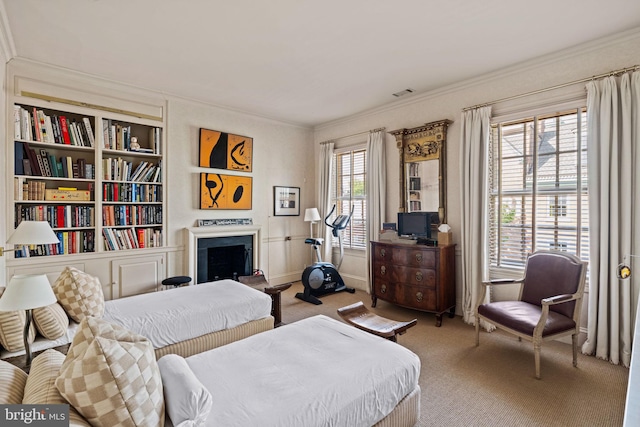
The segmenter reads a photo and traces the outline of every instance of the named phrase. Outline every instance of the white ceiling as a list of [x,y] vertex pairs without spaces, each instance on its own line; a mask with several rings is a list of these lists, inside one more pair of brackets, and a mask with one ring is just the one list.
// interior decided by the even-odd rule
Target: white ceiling
[[8,25],[7,32],[16,56],[75,70],[152,90],[307,126],[317,125],[396,101],[392,94],[410,87],[420,93],[490,72],[586,42],[640,26],[640,0],[540,0],[527,2],[514,0],[315,0],[0,0]]

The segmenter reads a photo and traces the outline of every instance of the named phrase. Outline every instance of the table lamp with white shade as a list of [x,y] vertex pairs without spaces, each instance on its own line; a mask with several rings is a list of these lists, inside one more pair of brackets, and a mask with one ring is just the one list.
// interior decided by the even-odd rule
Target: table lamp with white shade
[[317,208],[307,208],[305,211],[304,221],[306,222],[310,222],[310,237],[313,238],[313,226],[316,222],[321,220],[321,218],[319,212]]
[[[7,241],[8,244],[19,245],[52,244],[59,244],[59,239],[58,238],[47,221],[25,221],[27,220],[21,222]],[[0,256],[4,256],[4,252],[16,250],[12,248],[6,249],[0,247]]]
[[11,311],[26,310],[26,318],[23,336],[26,355],[26,367],[30,366],[32,359],[30,344],[28,339],[32,318],[32,309],[43,307],[53,304],[57,302],[57,300],[47,276],[43,274],[37,275],[14,275],[11,279],[0,299],[0,311]]

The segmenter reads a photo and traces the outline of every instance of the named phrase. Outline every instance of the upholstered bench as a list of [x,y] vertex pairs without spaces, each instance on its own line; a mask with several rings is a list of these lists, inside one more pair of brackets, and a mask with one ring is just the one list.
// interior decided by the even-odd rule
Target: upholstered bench
[[348,306],[340,308],[337,311],[341,318],[353,326],[378,336],[397,342],[397,336],[405,333],[407,329],[417,324],[417,319],[405,322],[392,320],[375,314],[368,310],[361,301]]

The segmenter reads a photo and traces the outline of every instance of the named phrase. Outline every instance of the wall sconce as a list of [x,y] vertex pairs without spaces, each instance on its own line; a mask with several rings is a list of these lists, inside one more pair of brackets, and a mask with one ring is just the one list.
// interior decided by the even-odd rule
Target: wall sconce
[[632,272],[632,270],[630,266],[630,261],[628,264],[626,260],[627,256],[633,258],[640,257],[640,255],[635,255],[631,254],[629,255],[625,255],[623,258],[623,263],[619,264],[616,270],[616,274],[618,278],[619,279],[623,279],[621,280],[627,279],[631,276]]
[[6,289],[0,298],[0,311],[11,311],[26,310],[26,319],[23,333],[23,337],[26,355],[26,368],[30,367],[32,356],[30,345],[28,338],[32,317],[32,309],[47,306],[56,303],[57,300],[50,283],[45,274],[38,275],[16,275],[12,277]]
[[[7,241],[8,244],[17,245],[53,244],[60,243],[58,238],[47,221],[22,221]],[[14,247],[5,249],[0,246],[0,256],[4,256],[4,252],[15,251]]]
[[310,222],[310,237],[313,238],[313,226],[316,222],[321,220],[318,209],[316,208],[307,208],[305,211],[304,221],[306,222]]

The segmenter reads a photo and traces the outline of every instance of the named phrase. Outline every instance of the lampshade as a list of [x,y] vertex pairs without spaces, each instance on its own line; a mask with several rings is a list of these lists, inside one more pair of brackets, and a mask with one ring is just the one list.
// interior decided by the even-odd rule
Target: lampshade
[[305,211],[304,221],[306,222],[313,221],[320,221],[321,219],[319,212],[317,208],[307,208]]
[[47,306],[56,303],[57,299],[48,280],[46,275],[42,274],[38,275],[14,275],[11,279],[0,299],[0,311],[8,311],[27,310]]
[[46,244],[50,244],[59,243],[59,239],[55,234],[47,221],[22,221],[8,240],[7,243],[17,245]]

